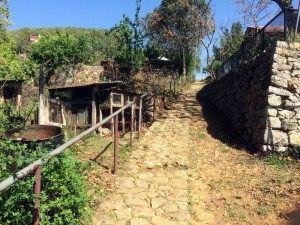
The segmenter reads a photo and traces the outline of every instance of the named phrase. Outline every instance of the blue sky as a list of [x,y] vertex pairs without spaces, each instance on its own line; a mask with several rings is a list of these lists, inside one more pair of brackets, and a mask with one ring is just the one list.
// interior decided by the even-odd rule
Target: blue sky
[[[135,0],[66,0],[28,0],[24,1],[20,0],[10,0],[9,6],[13,25],[10,29],[18,29],[24,27],[36,28],[39,27],[65,27],[70,26],[96,28],[111,28],[121,20],[124,13],[132,18],[135,13]],[[212,6],[213,6],[217,22],[220,24],[224,24],[237,18],[235,14],[233,0],[213,0]],[[144,16],[148,12],[152,12],[154,8],[160,4],[162,0],[142,0],[142,4],[141,15]]]
[[[9,0],[9,6],[13,25],[10,29],[18,29],[24,27],[36,28],[39,27],[65,27],[69,26],[95,28],[111,28],[122,19],[123,13],[133,18],[135,11],[135,0],[52,0]],[[216,19],[218,25],[224,25],[237,20],[239,16],[235,12],[234,0],[213,0],[212,4]],[[142,0],[142,4],[141,15],[143,16],[148,12],[152,12],[154,8],[160,4],[162,0]],[[273,7],[276,7],[275,2]]]
[[[60,0],[10,0],[9,7],[11,16],[10,18],[13,23],[12,29],[18,29],[24,27],[36,28],[41,27],[65,27],[72,26],[76,27],[99,28],[111,28],[122,19],[123,14],[133,17],[135,13],[135,0]],[[160,4],[161,0],[142,0],[142,5],[141,14],[142,16],[149,12],[153,11],[154,8]]]

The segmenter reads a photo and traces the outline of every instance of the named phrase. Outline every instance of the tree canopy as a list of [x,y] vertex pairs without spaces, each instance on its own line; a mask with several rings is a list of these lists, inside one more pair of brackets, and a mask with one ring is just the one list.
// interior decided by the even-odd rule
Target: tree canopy
[[277,3],[278,6],[282,9],[288,8],[292,7],[292,0],[271,0],[274,1],[276,3]]
[[117,45],[116,54],[113,56],[115,61],[119,64],[131,65],[133,72],[138,72],[145,60],[143,49],[144,35],[143,31],[141,28],[139,14],[141,7],[141,0],[136,0],[136,9],[135,18],[133,22],[128,16],[124,15],[123,18],[118,25],[111,29],[109,35],[113,34],[118,41],[114,43],[116,47]]
[[48,75],[47,80],[52,75],[54,70],[59,67],[64,66],[74,66],[79,63],[88,63],[93,60],[92,47],[85,37],[62,33],[59,33],[55,35],[49,35],[41,37],[39,41],[33,44],[30,53],[30,58],[36,63],[47,68],[48,70]]
[[178,60],[180,63],[183,75],[186,76],[192,61],[195,56],[196,50],[200,44],[200,40],[204,38],[210,31],[211,10],[209,4],[204,0],[163,0],[159,7],[154,9],[153,13],[148,14],[145,19],[146,34],[149,39],[149,43],[154,46],[174,61]]
[[25,61],[21,60],[18,56],[15,51],[16,45],[14,41],[9,35],[9,34],[3,31],[2,33],[1,31],[0,44],[0,78],[1,80],[6,79],[21,79],[25,78],[26,74],[26,68]]
[[8,0],[0,0],[0,31],[5,29],[5,28],[9,23],[8,16],[9,18],[8,2]]
[[213,46],[213,50],[216,60],[220,61],[224,61],[230,57],[232,55],[239,49],[241,45],[244,40],[244,34],[242,26],[240,22],[236,22],[232,24],[231,29],[225,28],[220,38],[220,45],[219,47],[215,46]]

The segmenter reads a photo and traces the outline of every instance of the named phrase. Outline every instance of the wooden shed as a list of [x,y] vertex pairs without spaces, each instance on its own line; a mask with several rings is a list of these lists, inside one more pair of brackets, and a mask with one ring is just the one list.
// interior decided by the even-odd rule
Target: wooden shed
[[22,88],[22,85],[25,80],[0,80],[0,102],[3,102],[12,104],[16,109],[20,109],[21,107]]
[[[127,101],[131,101],[140,95],[135,93],[125,92],[119,89],[119,84],[123,83],[120,81],[115,81],[113,82],[103,82],[90,84],[66,86],[62,87],[52,87],[48,89],[50,95],[45,104],[48,112],[48,123],[63,126],[73,125],[82,127],[94,125],[125,105]],[[125,111],[122,116],[122,121],[125,125]]]

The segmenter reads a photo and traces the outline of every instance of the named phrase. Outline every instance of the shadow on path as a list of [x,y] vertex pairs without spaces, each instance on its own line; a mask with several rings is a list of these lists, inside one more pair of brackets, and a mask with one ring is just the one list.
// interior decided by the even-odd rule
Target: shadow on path
[[200,99],[199,96],[199,91],[196,96],[196,98],[202,109],[202,114],[203,118],[207,123],[207,131],[213,138],[217,139],[231,147],[239,150],[244,149],[252,153],[254,152],[254,147],[244,141],[243,141],[242,137],[238,134],[230,123],[225,119],[221,112],[220,112],[211,104]]
[[299,225],[300,223],[300,210],[299,208],[291,212],[284,215],[283,216],[287,219],[289,220],[288,225]]

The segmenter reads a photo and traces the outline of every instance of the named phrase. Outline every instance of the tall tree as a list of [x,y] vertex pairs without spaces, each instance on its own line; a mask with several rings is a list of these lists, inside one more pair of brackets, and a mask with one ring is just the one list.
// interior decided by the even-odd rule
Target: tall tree
[[292,6],[292,0],[271,0],[273,1],[278,4],[278,5],[282,10],[286,8],[291,8]]
[[200,44],[201,39],[209,33],[210,29],[208,22],[210,18],[210,0],[208,4],[205,0],[163,0],[160,6],[154,9],[153,13],[147,15],[145,21],[146,33],[152,45],[160,49],[164,50],[165,54],[172,53],[171,58],[180,57],[180,59],[182,70],[182,74],[186,77],[189,65],[191,65],[189,61],[194,58],[195,50]]
[[257,27],[262,20],[271,18],[274,14],[274,10],[273,12],[270,8],[270,6],[272,2],[271,0],[234,0],[235,4],[237,4],[238,10],[237,8],[238,13],[242,15],[243,16],[245,25],[249,26],[253,26]]
[[127,64],[131,65],[133,72],[138,72],[145,60],[145,57],[143,51],[144,34],[141,28],[140,21],[139,13],[141,8],[141,0],[136,0],[136,9],[135,18],[133,22],[128,16],[124,15],[123,20],[110,31],[110,35],[113,33],[117,39],[118,50],[116,54],[115,59],[119,64]]
[[94,55],[91,52],[91,45],[86,37],[80,36],[78,37],[74,35],[60,33],[55,35],[50,35],[42,37],[38,42],[33,44],[30,53],[30,57],[34,62],[47,68],[48,70],[48,74],[46,78],[49,85],[50,77],[54,74],[54,70],[60,67],[65,66],[69,66],[73,67],[79,63],[89,63],[92,59]]
[[[232,24],[231,29],[221,27],[222,34],[220,36],[219,46],[214,45],[213,40],[215,33],[213,32],[208,36],[206,41],[207,42],[203,41],[203,45],[206,50],[206,60],[207,65],[204,69],[205,71],[209,73],[209,74],[214,80],[216,78],[215,73],[215,71],[220,67],[218,66],[222,65],[222,62],[226,60],[237,51],[240,47],[244,40],[244,34],[241,23],[237,22]],[[210,48],[212,44],[213,46],[213,56],[211,56]]]
[[234,0],[235,4],[237,4],[238,9],[237,10],[243,17],[246,25],[255,26],[257,27],[262,20],[266,19],[270,19],[273,15],[274,17],[275,10],[270,8],[270,6],[274,1],[283,11],[283,9],[292,7],[292,0]]
[[0,31],[5,29],[6,27],[9,23],[8,16],[9,18],[8,2],[8,0],[0,0]]
[[222,28],[222,34],[220,38],[220,45],[219,47],[215,46],[214,45],[213,50],[216,60],[221,61],[225,61],[239,49],[241,45],[244,40],[244,34],[241,23],[240,22],[236,22],[234,23],[233,23],[230,30],[227,28]]
[[26,68],[25,61],[21,60],[16,53],[15,48],[16,50],[16,45],[14,40],[10,37],[8,33],[4,31],[1,32],[0,43],[0,78],[1,80],[6,79],[21,79],[25,78],[24,69]]

